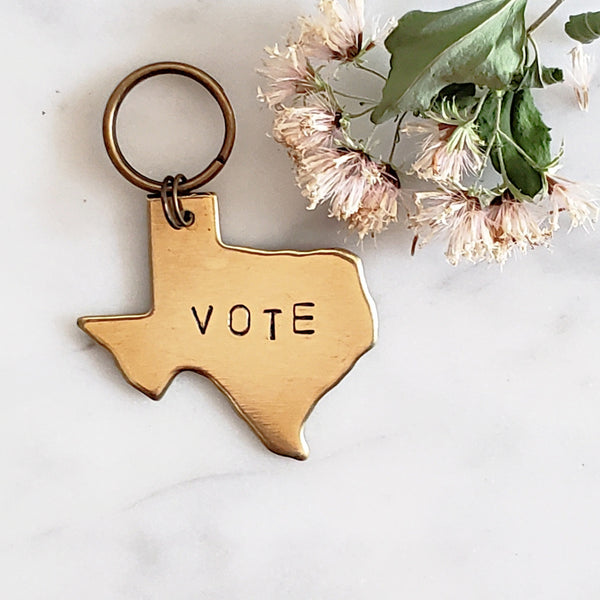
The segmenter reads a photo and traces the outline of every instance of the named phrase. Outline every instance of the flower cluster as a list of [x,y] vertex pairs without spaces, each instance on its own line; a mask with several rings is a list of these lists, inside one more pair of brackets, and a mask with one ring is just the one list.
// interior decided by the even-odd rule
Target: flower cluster
[[446,255],[451,264],[456,265],[462,260],[476,263],[481,261],[504,263],[516,251],[524,252],[538,246],[548,246],[553,233],[559,229],[559,217],[562,212],[570,218],[570,228],[592,225],[599,217],[600,187],[581,185],[551,174],[549,169],[545,176],[545,189],[533,199],[528,199],[509,187],[487,190],[467,183],[483,173],[485,166],[484,141],[480,138],[475,124],[478,116],[477,111],[467,114],[445,106],[438,112],[431,110],[424,114],[423,118],[406,125],[402,130],[409,135],[422,137],[418,154],[412,165],[411,172],[421,179],[435,183],[438,188],[434,191],[414,191],[408,207],[408,226],[415,231],[415,242],[422,246],[436,236],[448,234],[448,244]]
[[396,220],[400,181],[393,167],[370,152],[367,144],[352,138],[350,131],[351,119],[363,116],[351,114],[342,98],[325,79],[323,72],[328,67],[350,66],[365,69],[364,55],[374,47],[381,36],[379,31],[368,40],[365,36],[364,0],[321,0],[317,18],[300,17],[295,33],[290,34],[285,49],[266,48],[267,57],[259,71],[268,81],[266,90],[259,89],[259,98],[274,111],[273,138],[286,148],[296,168],[296,181],[312,210],[321,204],[328,204],[330,216],[345,221],[361,238],[379,233],[391,222]]
[[507,192],[493,199],[489,205],[482,204],[480,198],[462,189],[442,186],[436,191],[414,193],[416,212],[409,217],[409,226],[416,231],[416,240],[423,244],[435,236],[444,233],[448,235],[447,259],[453,266],[464,260],[475,263],[485,261],[503,264],[515,252],[525,253],[530,249],[540,246],[548,246],[553,233],[559,228],[558,215],[564,211],[570,216],[571,227],[592,223],[600,216],[596,199],[600,191],[562,180],[557,181],[547,199],[547,210],[543,210],[540,206],[518,201]]
[[[599,217],[599,187],[581,185],[557,176],[562,152],[552,158],[550,128],[545,125],[531,90],[564,81],[562,69],[543,66],[532,32],[558,7],[557,2],[527,29],[522,12],[497,18],[514,20],[502,28],[490,28],[481,42],[482,65],[475,64],[464,33],[470,28],[487,27],[488,0],[481,0],[440,13],[411,12],[400,19],[392,32],[391,23],[367,36],[363,0],[320,0],[316,17],[300,17],[284,47],[266,48],[267,56],[260,71],[268,83],[258,96],[274,113],[272,138],[285,147],[295,166],[296,181],[311,210],[323,204],[329,206],[329,216],[344,222],[362,238],[380,233],[397,219],[399,199],[406,205],[407,225],[414,233],[413,250],[439,236],[447,236],[447,260],[454,265],[462,261],[505,263],[510,256],[540,246],[548,246],[564,214],[571,228],[591,226]],[[571,53],[572,67],[567,76],[581,110],[588,110],[592,62],[579,43]],[[350,68],[369,73],[385,82],[380,102],[336,89],[344,73]],[[352,136],[353,121],[369,115],[376,126],[388,120],[394,127],[390,156],[384,157],[374,151],[373,133],[365,140]],[[575,15],[565,27],[568,36],[586,44],[600,37],[600,12]],[[367,54],[385,38],[385,47],[393,56],[387,78],[367,64]],[[393,163],[398,143],[412,140],[413,159],[403,166]],[[436,35],[435,18],[447,28],[447,36]],[[455,84],[446,78],[450,52]],[[492,70],[514,63],[510,76]]]

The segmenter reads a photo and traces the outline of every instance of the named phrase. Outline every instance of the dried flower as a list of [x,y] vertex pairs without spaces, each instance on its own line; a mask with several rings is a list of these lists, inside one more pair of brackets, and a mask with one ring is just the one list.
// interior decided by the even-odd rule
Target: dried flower
[[493,224],[495,243],[495,259],[503,264],[515,249],[525,253],[529,249],[538,246],[548,246],[552,231],[541,227],[540,223],[543,218],[535,216],[536,206],[528,202],[519,202],[506,193],[503,197],[492,203],[488,210],[488,217]]
[[333,143],[340,131],[342,115],[338,107],[334,106],[326,97],[319,95],[314,95],[308,98],[305,106],[297,107],[281,107],[276,110],[273,127],[273,136],[276,141],[286,146],[294,160],[300,160],[306,153],[332,147]]
[[427,119],[414,123],[410,123],[404,127],[403,132],[410,134],[418,134],[426,136],[421,146],[421,151],[411,168],[417,176],[424,179],[458,184],[466,175],[478,173],[482,168],[484,157],[480,149],[482,142],[477,133],[474,124],[470,122],[466,122],[460,125],[442,123]]
[[398,196],[400,183],[395,173],[389,171],[382,174],[381,178],[374,182],[364,197],[359,210],[348,218],[348,229],[356,230],[361,240],[368,235],[373,236],[382,232],[390,223],[397,221]]
[[347,62],[353,60],[363,51],[369,48],[363,48],[363,40],[365,23],[364,16],[364,0],[346,0],[346,7],[338,0],[321,0],[319,4],[320,15],[318,19],[300,18],[301,30],[299,44],[304,50],[308,57],[323,61],[334,60]]
[[582,111],[587,111],[589,107],[589,91],[592,78],[592,70],[591,66],[592,58],[584,52],[582,44],[578,43],[570,52],[572,63],[572,69],[570,73],[569,81],[574,90],[579,107]]
[[415,193],[416,214],[409,217],[409,225],[421,239],[421,246],[443,232],[449,232],[448,246],[446,253],[449,262],[455,266],[462,258],[474,263],[486,260],[490,261],[495,260],[495,245],[491,221],[477,198],[458,188],[442,187],[436,191]]
[[320,203],[330,203],[330,216],[343,220],[351,219],[351,227],[357,229],[361,238],[368,234],[377,233],[396,217],[396,204],[399,187],[398,180],[387,165],[375,161],[362,151],[341,148],[325,150],[306,156],[299,165],[297,175],[297,182],[304,196],[309,199],[309,209],[313,209]]
[[[409,211],[409,227],[416,231],[413,247],[443,233],[448,239],[447,258],[451,263],[484,261],[504,263],[511,255],[548,244],[563,212],[570,217],[571,227],[588,226],[600,218],[600,187],[583,186],[552,176],[563,154],[548,160],[550,136],[529,89],[562,80],[561,69],[542,69],[535,41],[526,35],[536,51],[516,89],[514,80],[498,86],[505,77],[503,60],[474,61],[467,42],[462,39],[452,46],[452,73],[472,73],[474,77],[447,77],[448,53],[431,28],[419,27],[412,13],[402,16],[390,37],[393,19],[380,28],[371,26],[365,34],[364,0],[319,0],[317,16],[299,18],[283,49],[269,48],[261,72],[269,81],[269,89],[259,96],[274,110],[273,139],[285,146],[296,167],[296,181],[311,210],[320,204],[328,203],[330,216],[342,220],[362,238],[382,231],[397,215],[399,197],[405,193],[392,166],[374,154],[377,131],[354,140],[350,124],[369,113],[376,124],[395,114],[396,127],[387,162],[394,162],[401,126],[407,113],[420,117],[405,125],[401,132],[420,136],[411,172],[438,187],[436,191],[416,192]],[[386,81],[381,101],[337,89],[331,82],[354,67]],[[593,61],[579,43],[571,52],[572,64],[571,80],[580,108],[588,110]],[[386,38],[392,64],[387,78],[364,62],[366,53]],[[472,33],[480,25],[460,6],[452,11],[458,27]],[[503,182],[490,189],[483,187],[485,170],[493,167]],[[499,51],[495,31],[485,33],[488,58]],[[514,14],[507,28],[523,34],[522,14]],[[430,79],[410,77],[416,61],[431,74]],[[531,33],[557,6],[553,6],[527,30]],[[473,11],[485,10],[485,0],[473,3]],[[543,184],[533,189],[533,170]],[[584,14],[572,18],[587,27]],[[511,120],[512,132],[504,127],[505,116]],[[431,13],[432,19],[446,13]],[[424,58],[423,47],[431,50]]]
[[571,220],[570,229],[580,226],[586,227],[596,222],[600,214],[600,186],[579,184],[556,176],[548,176],[549,190],[548,200],[550,205],[548,216],[549,224],[552,231],[559,230],[559,216],[561,212],[566,212]]
[[278,107],[298,94],[303,94],[318,91],[321,86],[314,71],[308,62],[303,49],[296,45],[288,46],[283,53],[276,44],[273,48],[266,47],[265,51],[268,55],[267,59],[263,60],[263,68],[257,70],[270,81],[269,90],[263,91],[259,88],[259,99],[267,103],[270,108]]
[[542,228],[529,205],[517,201],[507,195],[497,199],[487,208],[482,206],[478,198],[459,188],[443,187],[436,191],[415,193],[416,214],[409,217],[409,225],[421,239],[421,246],[428,242],[431,238],[445,232],[449,234],[448,246],[446,256],[451,264],[456,265],[462,259],[475,263],[482,261],[504,263],[514,250],[525,252],[529,248],[547,244],[552,232]]

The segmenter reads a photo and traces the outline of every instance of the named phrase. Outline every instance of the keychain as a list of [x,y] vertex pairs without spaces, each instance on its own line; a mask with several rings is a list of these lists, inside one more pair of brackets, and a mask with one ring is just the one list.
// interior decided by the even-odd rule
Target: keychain
[[[235,119],[232,107],[221,86],[206,73],[185,63],[166,62],[147,65],[133,72],[116,87],[107,104],[103,122],[103,136],[108,155],[119,172],[134,185],[150,193],[148,200],[150,231],[150,253],[153,293],[152,309],[141,315],[80,317],[77,325],[111,353],[128,382],[153,399],[159,399],[178,372],[189,370],[206,376],[218,387],[271,451],[300,460],[308,457],[308,448],[303,435],[303,424],[318,400],[344,377],[361,355],[372,347],[376,337],[375,310],[365,282],[360,258],[347,251],[338,249],[268,251],[225,245],[220,238],[216,195],[209,193],[190,193],[213,179],[222,169],[232,151],[235,135]],[[117,114],[122,101],[136,84],[159,74],[178,74],[192,79],[204,86],[218,103],[225,121],[225,137],[219,154],[203,172],[187,180],[182,174],[166,176],[162,182],[148,178],[131,166],[122,153],[116,135]]]

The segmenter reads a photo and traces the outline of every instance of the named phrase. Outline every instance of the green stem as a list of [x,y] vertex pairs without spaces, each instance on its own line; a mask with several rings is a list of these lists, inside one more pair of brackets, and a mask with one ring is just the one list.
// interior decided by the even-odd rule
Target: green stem
[[387,163],[392,164],[393,159],[395,151],[400,139],[400,128],[404,119],[408,113],[407,111],[398,117],[394,135],[393,142]]
[[483,106],[488,97],[489,93],[489,92],[482,96],[477,105],[475,111],[471,120],[469,121],[474,124],[477,120],[479,116]]
[[371,107],[361,112],[353,114],[348,114],[347,112],[344,116],[348,118],[353,119],[361,117],[373,111],[375,107]]
[[527,33],[530,34],[538,28],[542,24],[563,4],[565,0],[557,0],[528,28]]
[[365,66],[359,63],[354,63],[357,68],[370,73],[376,76],[385,81],[387,81],[387,78],[383,75],[375,70]]
[[343,92],[336,90],[335,91],[332,87],[332,92],[336,95],[343,96],[341,97],[352,99],[361,102],[368,102],[374,104],[374,105],[378,103],[378,102],[372,99],[353,95]]
[[[497,106],[496,111],[494,131],[488,146],[488,151],[486,154],[486,163],[489,156],[494,146],[498,145],[498,136],[500,129],[501,114],[502,108],[502,103],[504,94],[496,91],[497,97]],[[499,154],[501,154],[501,147],[499,150]]]
[[[493,133],[488,142],[478,179],[481,181],[485,169],[490,158],[491,152],[497,143],[498,133],[500,130],[500,124],[503,94],[502,92],[496,92],[497,98],[497,105],[494,129]],[[501,151],[498,152],[501,156]]]
[[[484,162],[484,166],[489,158],[492,148],[498,145],[498,134],[500,130],[501,113],[502,109],[502,103],[504,95],[496,91],[497,95],[497,108],[496,115],[494,132],[486,154],[486,161]],[[499,160],[503,162],[501,147],[497,149],[499,157]],[[504,184],[507,185],[507,179],[503,173]]]
[[[323,91],[327,96],[332,106],[335,107],[336,112],[337,111],[342,111],[342,109],[339,104],[336,97],[335,96],[332,89],[329,85],[326,85],[323,90]],[[306,99],[304,99],[304,103],[306,107]]]
[[505,187],[510,191],[514,198],[520,202],[523,202],[527,200],[527,197],[523,195],[521,191],[512,183],[508,177],[503,157],[501,152],[499,152],[499,163]]
[[539,49],[534,39],[530,35],[528,38],[530,43],[533,48],[535,55],[534,63],[537,64],[538,77],[540,81],[544,82],[543,81],[542,65],[540,60]]
[[544,171],[546,167],[542,167],[533,160],[516,142],[502,131],[498,131],[499,135],[511,144],[519,154],[523,155],[522,156],[531,167],[537,171]]

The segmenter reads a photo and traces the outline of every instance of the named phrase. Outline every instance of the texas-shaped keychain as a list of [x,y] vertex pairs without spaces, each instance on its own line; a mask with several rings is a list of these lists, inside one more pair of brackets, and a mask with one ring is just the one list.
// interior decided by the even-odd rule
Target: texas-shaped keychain
[[[360,356],[372,347],[376,337],[375,308],[366,286],[360,259],[348,251],[337,249],[266,251],[225,245],[220,238],[216,195],[209,193],[189,194],[212,179],[222,169],[232,150],[235,136],[235,114],[221,86],[204,71],[183,63],[165,62],[145,66],[128,75],[111,94],[104,114],[103,133],[108,156],[121,174],[135,185],[149,192],[150,255],[153,292],[152,309],[140,315],[80,317],[77,324],[100,344],[110,351],[128,382],[153,399],[159,399],[178,372],[189,370],[208,377],[225,395],[271,452],[303,460],[309,455],[303,432],[304,422],[319,399],[348,373]],[[219,154],[203,172],[188,180],[182,175],[168,176],[162,181],[152,180],[133,168],[121,152],[116,135],[117,112],[126,95],[141,81],[159,74],[177,74],[191,78],[205,87],[219,104],[225,121],[225,137]]]

